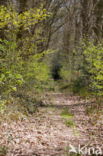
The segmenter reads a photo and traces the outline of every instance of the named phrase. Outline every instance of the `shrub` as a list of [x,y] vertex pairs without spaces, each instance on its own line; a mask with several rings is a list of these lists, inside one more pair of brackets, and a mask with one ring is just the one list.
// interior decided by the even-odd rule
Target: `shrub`
[[[0,37],[0,94],[2,98],[3,99],[7,98],[11,96],[13,92],[18,92],[22,90],[26,89],[26,92],[31,89],[35,89],[35,91],[40,90],[46,86],[46,82],[50,79],[50,74],[49,69],[46,63],[43,59],[44,55],[46,55],[52,51],[46,51],[38,52],[38,44],[43,43],[44,39],[41,34],[42,34],[42,23],[45,19],[51,15],[46,10],[41,7],[36,9],[30,9],[25,11],[21,13],[19,13],[12,7],[8,7],[0,6],[0,31],[2,35]],[[1,101],[0,106],[1,111],[3,107],[3,101]]]
[[103,94],[103,45],[101,44],[94,45],[94,44],[89,42],[87,45],[85,45],[84,53],[85,59],[87,63],[87,66],[86,67],[88,71],[90,80],[90,84],[89,86],[93,93],[95,93],[97,95],[102,96]]

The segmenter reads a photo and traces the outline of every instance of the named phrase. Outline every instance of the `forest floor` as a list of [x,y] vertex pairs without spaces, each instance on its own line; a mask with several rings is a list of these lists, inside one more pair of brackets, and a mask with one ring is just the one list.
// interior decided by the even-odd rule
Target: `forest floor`
[[[2,150],[4,150],[4,155],[11,156],[70,156],[70,155],[74,156],[74,154],[70,154],[69,149],[70,146],[76,147],[83,146],[95,147],[96,149],[97,144],[102,150],[103,140],[103,116],[102,114],[98,115],[97,113],[92,113],[92,115],[88,115],[87,105],[89,105],[91,101],[81,99],[80,97],[75,96],[71,96],[60,93],[58,93],[50,95],[51,100],[51,104],[43,107],[40,107],[37,113],[24,119],[20,121],[15,121],[8,123],[7,122],[0,125],[0,146],[2,146]],[[3,154],[0,155],[1,156],[3,156]],[[84,154],[80,154],[81,156]]]

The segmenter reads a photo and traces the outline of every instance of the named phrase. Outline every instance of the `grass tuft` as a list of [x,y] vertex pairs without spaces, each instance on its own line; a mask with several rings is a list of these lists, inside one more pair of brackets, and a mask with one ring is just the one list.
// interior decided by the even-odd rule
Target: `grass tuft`
[[65,118],[65,125],[68,127],[74,127],[75,125],[74,121],[73,120],[73,114],[69,112],[69,110],[65,108],[62,112],[61,115],[64,120]]

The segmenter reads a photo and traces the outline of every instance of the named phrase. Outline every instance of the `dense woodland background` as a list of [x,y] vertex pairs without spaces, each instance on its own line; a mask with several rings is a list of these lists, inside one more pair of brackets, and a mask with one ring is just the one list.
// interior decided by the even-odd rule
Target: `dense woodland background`
[[102,42],[103,34],[103,0],[88,0],[90,1],[82,0],[28,0],[9,0],[1,1],[0,2],[0,96],[1,98],[0,103],[1,111],[5,104],[13,100],[13,98],[19,98],[25,101],[35,99],[31,99],[30,94],[33,94],[36,100],[42,103],[42,96],[38,94],[50,91],[66,91],[69,93],[76,94],[87,97],[93,95],[97,97],[102,97],[103,93],[103,40]]
[[[93,151],[95,147],[101,149],[101,145],[103,145],[103,0],[0,0],[0,156],[35,156],[73,156],[75,155],[69,152],[69,144],[70,144],[77,148],[79,144],[83,147],[93,147],[91,151],[91,156],[96,154]],[[83,153],[77,153],[75,156],[83,156]]]

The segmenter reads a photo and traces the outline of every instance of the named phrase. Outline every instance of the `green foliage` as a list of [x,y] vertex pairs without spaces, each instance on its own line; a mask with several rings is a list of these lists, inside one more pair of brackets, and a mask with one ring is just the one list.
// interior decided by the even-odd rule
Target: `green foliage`
[[89,93],[88,86],[86,80],[87,79],[83,76],[80,76],[75,78],[77,79],[72,82],[71,87],[73,89],[71,89],[74,94],[77,94],[83,97],[89,96],[90,92]]
[[[38,44],[43,43],[45,39],[41,36],[42,32],[42,24],[43,20],[47,20],[45,19],[50,16],[50,13],[48,13],[45,8],[44,10],[42,7],[34,9],[30,9],[21,13],[18,13],[14,8],[10,7],[8,7],[0,6],[0,31],[3,36],[1,36],[0,41],[0,95],[4,98],[10,96],[10,94],[14,92],[18,92],[20,88],[28,88],[28,90],[32,88],[36,90],[39,88],[41,89],[41,84],[43,84],[42,89],[46,84],[46,83],[50,78],[50,74],[49,69],[47,65],[43,59],[44,55],[46,55],[52,51],[44,51],[40,53],[38,53]],[[0,108],[2,111],[3,104],[1,100]]]
[[3,114],[5,110],[5,108],[6,100],[1,100],[0,98],[0,113],[2,113]]
[[94,45],[93,43],[87,43],[89,44],[85,45],[84,53],[85,59],[87,63],[87,66],[86,67],[90,76],[89,75],[90,81],[90,86],[89,86],[94,93],[101,96],[102,94],[103,96],[103,45],[101,44]]
[[69,84],[65,86],[68,86],[68,91],[69,89],[74,93],[76,93],[83,96],[89,96],[90,92],[98,96],[102,96],[103,94],[103,44],[95,44],[92,42],[86,41],[82,41],[82,45],[80,42],[80,45],[72,52],[74,55],[71,61],[73,61],[71,65],[73,65],[68,67],[65,64],[64,67],[62,69],[60,74],[62,75],[63,80],[64,80]]
[[20,72],[20,61],[17,53],[16,52],[16,43],[14,42],[9,41],[5,40],[2,40],[1,38],[0,49],[1,52],[0,63],[1,68],[0,73],[1,71],[0,78],[0,91],[3,93],[8,94],[12,91],[16,91],[17,87],[18,86],[22,85],[23,81],[23,77]]
[[33,26],[38,23],[38,22],[43,20],[46,19],[47,16],[50,16],[50,13],[47,13],[46,9],[41,8],[37,9],[30,9],[20,14],[11,7],[0,6],[0,28],[5,28],[3,27],[7,26],[10,28],[8,29],[14,30],[15,29],[19,31],[18,27],[19,29],[22,26],[24,30],[27,30],[31,28],[31,26]]
[[71,74],[72,76],[71,70],[65,69],[64,67],[62,68],[61,68],[60,72],[60,76],[65,80],[70,81],[71,79]]

